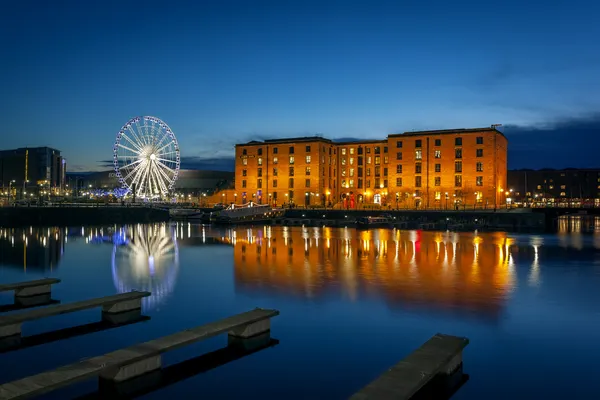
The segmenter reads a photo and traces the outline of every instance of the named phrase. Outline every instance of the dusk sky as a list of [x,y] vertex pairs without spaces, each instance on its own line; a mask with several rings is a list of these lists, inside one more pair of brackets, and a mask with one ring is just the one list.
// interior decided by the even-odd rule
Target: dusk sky
[[0,16],[0,107],[3,125],[0,137],[0,149],[29,146],[49,146],[62,150],[71,171],[106,169],[101,161],[110,160],[114,139],[121,126],[134,116],[151,115],[163,119],[175,132],[181,147],[183,166],[232,170],[233,144],[258,139],[321,134],[328,138],[384,138],[387,134],[414,130],[483,127],[501,123],[509,140],[509,168],[578,167],[600,167],[597,153],[600,148],[600,1],[390,1],[166,1],[18,1],[3,1]]

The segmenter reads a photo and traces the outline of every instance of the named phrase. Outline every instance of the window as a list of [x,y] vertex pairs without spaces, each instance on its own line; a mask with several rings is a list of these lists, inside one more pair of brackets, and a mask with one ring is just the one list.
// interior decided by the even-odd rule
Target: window
[[420,139],[416,140],[415,141],[415,148],[421,148],[422,146],[422,140]]
[[242,180],[242,188],[246,188],[246,180]]
[[378,146],[377,145],[374,149],[374,154],[380,154],[380,147]]
[[455,158],[460,159],[462,158],[462,149],[455,149]]
[[294,167],[289,167],[289,176],[294,176]]
[[402,179],[403,178],[400,177],[396,178],[396,187],[402,187]]
[[354,188],[354,179],[349,179],[349,184],[350,188]]
[[375,169],[375,176],[380,176],[381,167],[380,166],[376,166]]
[[402,172],[402,165],[397,165],[396,168],[396,173],[397,173],[401,174]]
[[478,203],[482,203],[483,201],[483,193],[481,191],[477,191],[476,193],[475,191],[476,201]]
[[361,188],[363,187],[363,182],[362,178],[359,178],[358,181],[358,186],[356,187]]
[[567,195],[566,194],[565,192],[561,192],[560,195],[561,196],[563,197]]
[[350,168],[349,171],[349,176],[352,177],[354,176],[355,169],[354,168]]
[[355,148],[350,148],[349,150],[349,154],[352,155],[356,154],[355,153]]
[[311,156],[309,155],[307,155],[305,160],[306,164],[310,164],[311,162]]
[[541,185],[537,185],[537,189],[540,190],[542,189],[542,186]]
[[476,157],[483,157],[483,149],[476,149]]
[[462,172],[462,161],[456,161],[455,164],[455,172]]
[[434,180],[434,186],[441,186],[441,177],[435,177]]
[[368,168],[366,170],[366,176],[370,176],[371,174],[371,170],[372,169]]
[[258,168],[257,171],[257,175],[258,177],[262,177],[262,168]]
[[384,168],[383,170],[383,174],[384,176],[388,176],[388,168]]
[[354,165],[354,157],[350,157],[352,158],[349,158],[349,163],[350,165]]
[[440,173],[441,171],[441,164],[435,164],[435,171],[436,173]]
[[380,178],[375,178],[374,187],[376,188],[380,188],[381,186],[380,182]]
[[554,185],[550,185],[549,188],[550,189],[554,189]]
[[277,187],[277,180],[273,180],[273,182],[272,187],[275,188]]
[[278,168],[273,168],[273,176],[278,176]]
[[311,152],[311,146],[309,145],[307,145],[305,149],[306,152]]
[[421,163],[416,163],[415,166],[415,173],[419,174],[422,173],[422,167]]
[[476,167],[476,171],[479,172],[483,172],[483,163],[481,162],[477,162]]
[[561,185],[561,187],[560,188],[564,190],[565,188],[566,190],[566,185]]
[[371,183],[370,179],[367,179],[366,182],[366,187],[369,188],[371,187]]
[[243,149],[242,151],[242,155],[247,155],[247,149]]
[[258,165],[261,166],[262,164],[262,157],[259,157],[257,160]]
[[274,157],[273,160],[273,164],[278,164],[278,157]]
[[[362,155],[363,153],[363,149],[362,147],[358,147],[357,152],[358,155]],[[360,160],[360,157],[359,158]]]
[[402,148],[402,141],[397,141],[396,143],[396,147],[398,148]]
[[483,144],[483,137],[476,137],[476,144],[481,145]]
[[371,148],[369,147],[366,148],[366,153],[370,154],[371,152]]
[[346,154],[347,149],[346,148],[342,148],[341,150],[341,154],[343,155],[347,155]]
[[371,156],[367,156],[367,164],[371,164]]
[[384,146],[383,149],[384,154],[387,153],[388,153],[388,147],[386,146]]
[[247,171],[248,170],[244,169],[242,171],[242,176],[245,176],[243,177],[247,176]]
[[257,182],[257,188],[262,188],[262,179],[258,179]]
[[375,165],[380,165],[381,161],[381,157],[379,156],[375,156]]
[[422,150],[416,150],[415,153],[415,159],[417,160],[421,160],[422,158]]
[[272,154],[278,154],[278,148],[276,147],[274,147],[272,152],[274,153]]
[[294,186],[294,178],[289,178],[289,183],[288,187],[291,188],[295,187]]
[[248,162],[247,158],[243,158],[242,161],[242,165],[245,165],[243,166],[247,165],[247,160]]
[[289,156],[289,164],[294,164],[295,160],[294,156]]
[[422,181],[422,177],[420,176],[416,176],[415,179],[415,187],[421,187]]
[[439,150],[435,150],[434,153],[434,157],[438,159],[442,158],[441,157],[441,151]]
[[388,155],[384,156],[384,164],[388,164],[389,160],[388,156],[386,156]]
[[455,187],[461,187],[462,185],[462,175],[455,175]]
[[483,186],[483,176],[477,176],[476,179],[476,186]]
[[396,159],[398,160],[402,160],[402,152],[397,152]]
[[311,167],[309,166],[308,165],[305,169],[305,175],[310,175],[311,173]]
[[441,139],[435,139],[434,145],[439,147],[440,145],[441,147]]
[[262,148],[258,148],[257,153],[257,155],[260,155],[258,156],[262,155],[263,150]]
[[311,184],[311,180],[310,179],[306,179],[305,182],[305,187],[308,188],[309,188]]
[[457,137],[456,139],[455,137],[455,146],[462,146],[462,139],[461,137]]
[[341,170],[341,176],[345,177],[346,175],[346,169],[344,168],[342,169]]
[[436,191],[434,197],[436,201],[442,200],[441,199],[441,193],[440,191]]
[[289,154],[294,154],[294,148],[295,147],[291,146],[289,148]]
[[385,179],[383,181],[383,187],[387,188],[388,186],[388,181],[389,180]]

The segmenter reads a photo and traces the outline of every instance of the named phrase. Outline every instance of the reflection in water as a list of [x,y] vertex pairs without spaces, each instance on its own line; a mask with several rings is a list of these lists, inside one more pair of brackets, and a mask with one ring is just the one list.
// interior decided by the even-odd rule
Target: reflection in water
[[516,283],[515,265],[511,250],[514,240],[501,233],[483,235],[433,232],[388,230],[357,231],[352,229],[266,227],[258,229],[235,228],[228,233],[227,238],[234,246],[235,288],[247,292],[268,292],[312,298],[330,296],[337,291],[343,296],[354,300],[366,297],[383,297],[392,307],[417,306],[441,310],[474,312],[496,317],[502,309],[509,293]]
[[143,299],[143,305],[146,310],[154,308],[165,299],[167,295],[173,291],[175,284],[179,266],[179,254],[175,230],[165,224],[155,224],[151,225],[144,225],[126,226],[115,231],[113,236],[112,267],[113,282],[119,292],[128,292],[132,290],[149,291],[152,295]]
[[28,268],[47,270],[52,270],[58,266],[64,252],[64,246],[66,238],[64,231],[58,228],[35,228],[31,227],[22,229],[14,228],[0,228],[0,265],[22,268],[25,273]]

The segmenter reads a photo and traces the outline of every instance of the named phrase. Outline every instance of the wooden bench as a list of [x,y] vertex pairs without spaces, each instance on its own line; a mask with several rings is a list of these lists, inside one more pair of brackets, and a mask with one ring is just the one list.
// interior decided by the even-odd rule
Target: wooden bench
[[134,378],[161,368],[161,354],[226,332],[232,337],[248,339],[264,333],[270,331],[270,319],[280,314],[278,310],[258,309],[253,310],[229,317],[194,328],[143,343],[135,345],[100,356],[90,358],[46,372],[8,383],[0,385],[0,399],[24,399],[43,394],[64,386],[94,377],[120,382]]
[[15,300],[20,297],[25,297],[43,295],[51,295],[51,285],[59,283],[62,281],[60,279],[52,278],[44,278],[44,279],[0,285],[0,292],[14,291]]
[[446,335],[437,333],[419,348],[352,396],[351,400],[384,400],[391,399],[398,400],[438,398],[440,392],[449,393],[459,387],[462,381],[462,352],[469,342],[467,338]]
[[134,291],[115,295],[81,301],[42,308],[10,315],[0,316],[0,339],[5,337],[20,336],[22,323],[47,317],[79,311],[98,307],[102,307],[103,319],[106,314],[115,314],[133,310],[141,309],[141,299],[152,294],[149,292],[138,292]]

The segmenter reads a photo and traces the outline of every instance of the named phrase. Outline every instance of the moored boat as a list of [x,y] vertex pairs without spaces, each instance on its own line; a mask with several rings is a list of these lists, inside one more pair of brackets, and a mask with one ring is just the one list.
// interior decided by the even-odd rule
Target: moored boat
[[267,223],[271,222],[273,218],[280,217],[283,213],[283,211],[274,209],[269,205],[258,205],[252,202],[245,205],[239,206],[232,204],[226,209],[217,212],[213,212],[211,216],[211,221],[220,224],[260,223]]
[[204,214],[201,210],[190,208],[173,208],[169,210],[169,214],[170,218],[177,219],[191,219],[200,220]]
[[356,220],[358,230],[359,229],[384,228],[392,227],[393,222],[390,217],[382,216],[373,217],[369,216],[367,217],[361,217]]

